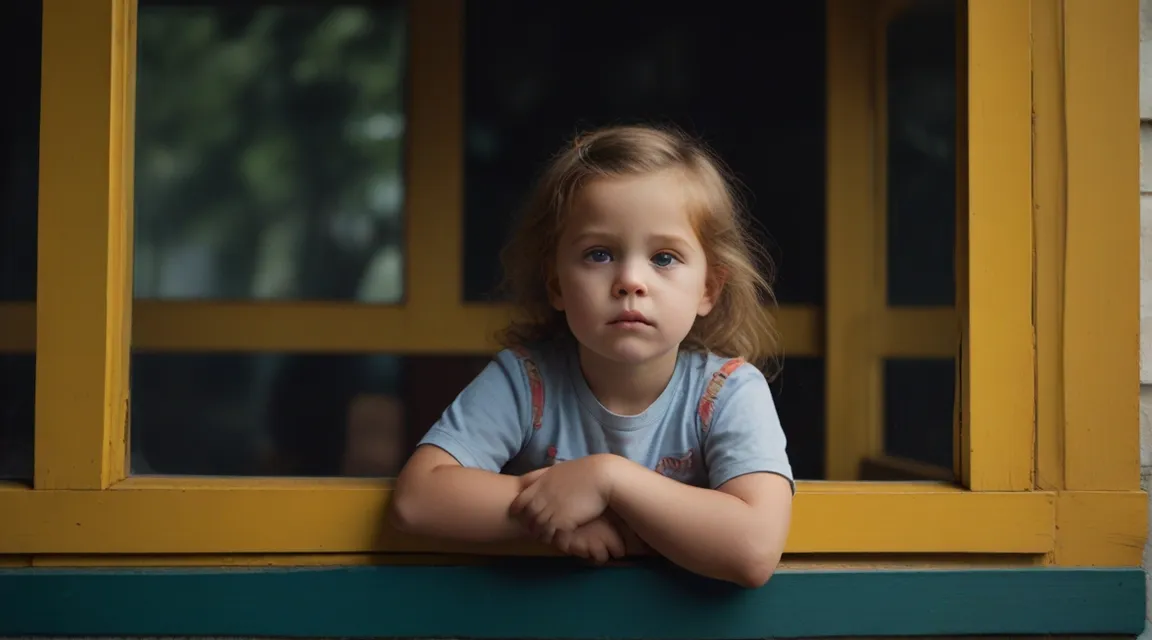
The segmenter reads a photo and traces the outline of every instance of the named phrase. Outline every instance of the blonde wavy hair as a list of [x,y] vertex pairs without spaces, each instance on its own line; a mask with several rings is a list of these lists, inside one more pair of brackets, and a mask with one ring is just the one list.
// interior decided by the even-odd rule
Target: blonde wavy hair
[[582,187],[592,181],[678,170],[696,185],[689,206],[695,231],[706,253],[712,286],[722,283],[717,302],[708,316],[698,317],[680,348],[713,352],[722,356],[743,358],[759,367],[775,364],[777,334],[767,307],[776,305],[769,276],[771,261],[750,234],[749,219],[719,159],[704,144],[673,128],[646,126],[613,126],[580,134],[553,157],[533,189],[517,228],[500,255],[504,270],[503,288],[517,307],[517,315],[497,337],[503,346],[512,347],[573,337],[563,314],[550,304],[548,291],[555,279],[556,250],[571,204]]

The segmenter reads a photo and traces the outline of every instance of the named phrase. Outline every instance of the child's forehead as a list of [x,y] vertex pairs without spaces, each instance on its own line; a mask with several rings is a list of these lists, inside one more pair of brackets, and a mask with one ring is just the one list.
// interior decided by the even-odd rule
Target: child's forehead
[[661,173],[659,174],[613,178],[603,178],[592,181],[582,187],[576,195],[569,213],[574,219],[585,218],[609,219],[649,214],[658,217],[678,218],[688,214],[691,199],[690,190],[683,179],[679,179],[673,174]]
[[564,231],[582,231],[590,227],[613,228],[641,226],[656,232],[658,227],[669,233],[695,232],[700,213],[707,208],[700,186],[680,172],[663,172],[656,174],[615,178],[601,178],[584,185],[575,196],[562,219]]

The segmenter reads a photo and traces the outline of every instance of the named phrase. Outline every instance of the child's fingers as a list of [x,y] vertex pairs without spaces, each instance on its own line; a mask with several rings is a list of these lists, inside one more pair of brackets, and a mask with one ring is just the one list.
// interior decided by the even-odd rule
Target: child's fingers
[[606,563],[609,559],[609,550],[605,545],[603,540],[597,540],[591,543],[589,551],[595,563],[599,565]]
[[612,537],[606,541],[606,553],[610,554],[612,558],[622,558],[626,556],[626,546],[621,537],[617,535]]
[[[531,503],[537,492],[534,484],[520,492],[510,505],[509,512],[512,516],[517,516],[522,514]],[[536,514],[527,514],[531,516]]]
[[560,532],[555,537],[553,541],[553,546],[562,553],[569,555],[578,555],[579,546],[576,542],[576,538],[574,534],[566,532]]
[[540,540],[546,544],[552,544],[554,539],[558,532],[558,530],[547,513],[542,513],[535,520],[536,524],[537,534]]
[[550,469],[547,466],[527,473],[520,476],[520,481],[522,490],[529,487],[545,473]]

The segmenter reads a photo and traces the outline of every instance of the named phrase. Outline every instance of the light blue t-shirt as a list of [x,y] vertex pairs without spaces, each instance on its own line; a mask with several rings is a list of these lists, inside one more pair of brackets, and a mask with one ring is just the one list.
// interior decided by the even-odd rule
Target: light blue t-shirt
[[786,451],[786,440],[765,376],[751,364],[706,353],[681,350],[672,379],[657,400],[641,414],[627,417],[610,412],[594,396],[581,372],[576,352],[559,345],[532,349],[502,350],[453,402],[419,443],[436,445],[454,457],[462,466],[518,475],[557,463],[599,453],[617,454],[681,482],[713,489],[736,477],[755,472],[770,472],[786,477],[794,486],[792,471]]

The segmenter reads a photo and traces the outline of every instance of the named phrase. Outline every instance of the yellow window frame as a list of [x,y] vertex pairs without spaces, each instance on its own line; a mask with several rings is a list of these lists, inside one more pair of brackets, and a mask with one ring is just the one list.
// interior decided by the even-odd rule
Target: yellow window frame
[[[880,242],[861,242],[877,235],[875,96],[877,18],[892,2],[828,0],[828,295],[825,310],[785,306],[777,315],[788,353],[826,355],[829,437],[844,439],[856,456],[876,453],[878,355],[960,356],[958,484],[936,483],[799,482],[789,554],[985,555],[998,563],[1139,566],[1145,531],[1146,496],[1138,489],[1138,199],[1137,0],[968,0],[960,4],[962,76],[958,309],[898,310],[878,308],[875,294]],[[167,562],[267,562],[268,554],[296,554],[290,562],[344,562],[382,552],[549,553],[533,546],[468,547],[403,536],[382,526],[390,480],[265,478],[132,478],[126,469],[129,349],[179,351],[244,350],[444,352],[491,351],[487,337],[507,315],[503,307],[461,303],[462,107],[462,0],[422,0],[411,5],[407,239],[407,296],[403,306],[303,303],[131,302],[131,280],[135,0],[44,0],[37,303],[0,305],[0,350],[36,352],[35,483],[0,487],[0,552],[47,564],[149,563],[141,554],[168,557]]]

